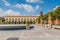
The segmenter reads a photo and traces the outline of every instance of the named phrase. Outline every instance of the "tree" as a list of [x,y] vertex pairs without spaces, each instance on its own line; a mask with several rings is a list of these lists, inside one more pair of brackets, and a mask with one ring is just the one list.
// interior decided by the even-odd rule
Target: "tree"
[[47,18],[48,14],[51,14],[52,18],[53,19],[57,19],[55,18],[60,19],[60,7],[57,8],[57,9],[47,13],[47,14],[44,15],[44,18]]
[[0,24],[4,24],[2,23],[6,20],[2,17],[0,17]]
[[29,24],[30,26],[30,22],[28,21],[26,21],[26,25],[27,23],[26,28],[27,29],[29,30],[30,29]]
[[40,22],[40,15],[37,19],[38,25]]

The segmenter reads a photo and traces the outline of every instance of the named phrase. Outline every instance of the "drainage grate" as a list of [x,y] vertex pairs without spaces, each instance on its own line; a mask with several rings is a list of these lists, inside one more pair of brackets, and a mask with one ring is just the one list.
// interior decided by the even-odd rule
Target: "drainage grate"
[[20,38],[9,38],[6,40],[18,40]]

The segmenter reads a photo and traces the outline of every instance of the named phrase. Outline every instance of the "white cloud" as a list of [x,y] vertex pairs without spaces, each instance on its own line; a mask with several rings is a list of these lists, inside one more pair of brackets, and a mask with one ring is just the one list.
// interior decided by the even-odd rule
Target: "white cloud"
[[5,11],[0,8],[0,16],[20,16],[22,14],[20,12],[16,12],[12,10],[9,10]]
[[8,10],[3,14],[6,16],[20,16],[20,12],[16,12],[12,10]]
[[4,11],[0,8],[0,16],[5,16],[3,15],[4,13]]
[[11,3],[7,2],[7,0],[2,0],[4,3],[4,5],[9,6],[11,5],[9,4]]
[[29,12],[34,12],[34,8],[30,5],[26,4],[18,4],[18,3],[14,6],[16,7],[24,9]]
[[60,6],[56,6],[53,10],[54,10],[58,9],[56,8]]
[[39,3],[37,2],[42,3],[44,2],[41,0],[26,0],[26,2],[31,3]]
[[32,6],[30,5],[25,4],[21,4],[24,9],[30,12],[34,12],[34,10]]
[[22,4],[21,6],[18,2],[15,6],[15,7],[22,8]]
[[[10,9],[6,11],[5,11],[0,8],[0,17],[7,16],[27,16],[26,12],[25,14],[22,14],[19,12],[14,11]],[[40,15],[36,15],[32,14],[32,16],[38,16]]]
[[38,16],[40,15],[35,15]]
[[37,4],[35,8],[36,10],[40,9],[40,6],[38,5]]
[[26,11],[34,13],[35,11],[36,10],[41,9],[39,5],[36,5],[36,7],[32,7],[31,5],[25,4],[21,4],[17,3],[14,7],[15,7],[26,10]]

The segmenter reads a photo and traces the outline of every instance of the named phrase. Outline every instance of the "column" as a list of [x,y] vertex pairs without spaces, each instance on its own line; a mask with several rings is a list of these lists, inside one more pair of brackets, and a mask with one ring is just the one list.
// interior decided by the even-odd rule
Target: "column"
[[11,24],[12,22],[12,17],[11,19]]

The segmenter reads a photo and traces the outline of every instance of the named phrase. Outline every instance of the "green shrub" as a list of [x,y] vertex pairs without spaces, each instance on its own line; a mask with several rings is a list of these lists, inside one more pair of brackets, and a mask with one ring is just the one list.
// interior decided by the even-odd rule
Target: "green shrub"
[[28,20],[26,23],[28,27],[30,23],[30,22]]

